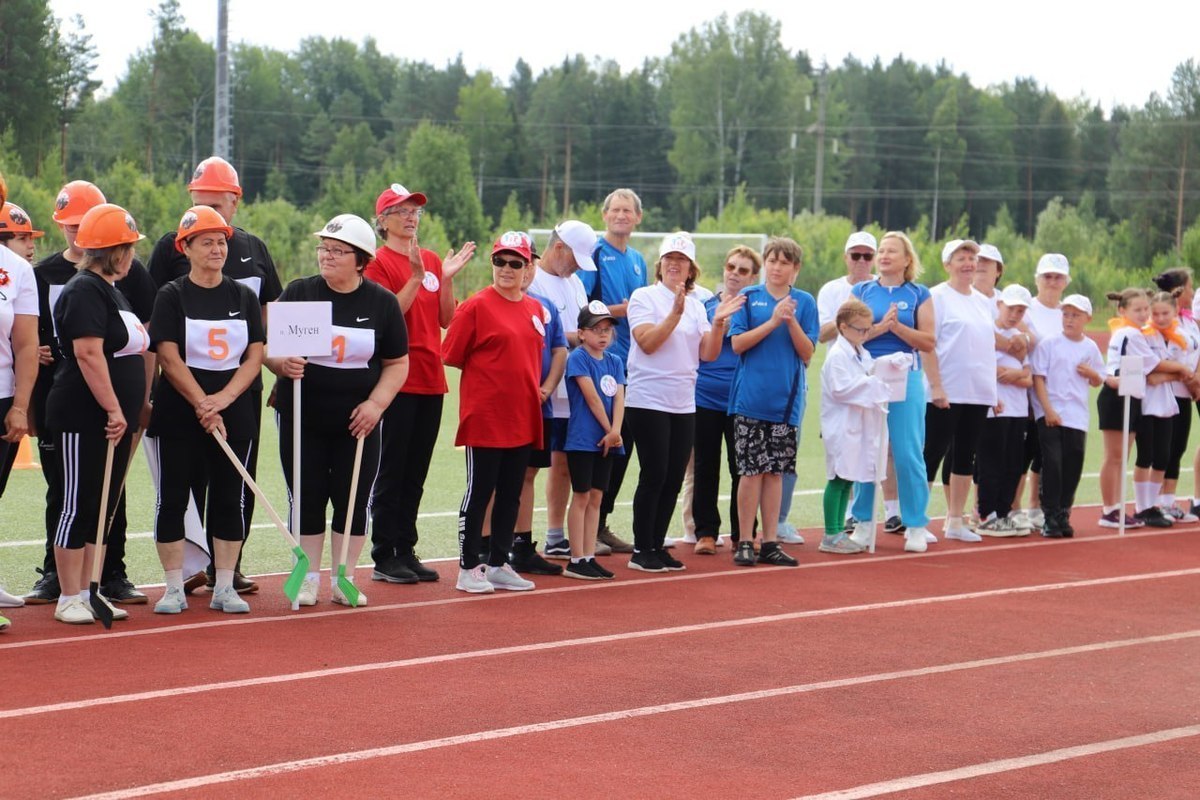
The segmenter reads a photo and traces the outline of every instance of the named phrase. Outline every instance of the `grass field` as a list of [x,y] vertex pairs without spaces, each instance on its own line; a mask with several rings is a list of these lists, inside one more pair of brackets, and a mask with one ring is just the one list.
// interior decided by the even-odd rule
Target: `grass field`
[[[440,433],[422,505],[420,556],[422,558],[457,556],[457,512],[465,482],[463,454],[452,446],[457,425],[457,370],[449,369],[451,392],[447,397]],[[37,577],[33,570],[41,564],[44,536],[44,481],[39,469],[14,471],[0,505],[0,580],[13,592],[25,592]],[[821,524],[821,490],[825,487],[824,452],[819,436],[819,389],[816,382],[825,351],[822,346],[809,370],[810,387],[797,466],[799,482],[790,520],[799,527]],[[161,583],[162,575],[151,538],[155,497],[144,457],[139,452],[128,479],[129,542],[126,553],[130,577],[135,583]],[[290,553],[265,514],[258,510],[243,562],[246,573],[274,572],[290,568]],[[265,415],[258,479],[277,511],[286,519],[286,496],[278,455],[278,436],[272,412]],[[1093,503],[1100,499],[1096,473],[1102,450],[1096,424],[1093,398],[1092,425],[1083,481],[1076,502]],[[610,526],[629,537],[630,503],[636,483],[637,465],[631,465]],[[1196,445],[1190,442],[1179,493],[1186,494],[1192,491],[1191,454]],[[934,489],[930,513],[936,517],[945,510],[941,490]],[[544,539],[545,515],[541,509],[535,515],[535,539]],[[538,481],[537,506],[544,506],[542,480]],[[673,522],[676,533],[682,529],[678,513]],[[269,386],[275,377],[263,375]],[[723,491],[727,491],[727,480],[722,478]]]

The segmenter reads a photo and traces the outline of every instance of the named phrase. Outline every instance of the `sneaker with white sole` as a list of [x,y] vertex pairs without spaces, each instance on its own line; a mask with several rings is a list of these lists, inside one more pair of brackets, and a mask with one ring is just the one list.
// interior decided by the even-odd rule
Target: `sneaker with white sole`
[[16,596],[6,591],[4,587],[0,585],[0,607],[21,607],[25,605],[25,601],[23,597]]
[[917,553],[926,552],[928,541],[928,531],[922,527],[915,527],[908,529],[904,535],[905,537],[904,551]]
[[833,535],[825,535],[822,540],[818,548],[820,552],[839,554],[855,554],[864,552],[865,547],[859,544],[843,531]]
[[114,621],[126,620],[129,616],[128,612],[123,609],[116,606],[106,597],[102,594],[97,593],[97,595],[102,603],[103,603],[112,611],[112,617]]
[[488,567],[486,571],[486,580],[496,589],[501,589],[513,591],[528,591],[535,588],[535,584],[517,574],[508,563],[498,567]]
[[982,537],[978,534],[966,527],[956,527],[946,530],[944,533],[945,538],[965,542],[974,543],[982,541]]
[[1200,521],[1200,517],[1175,505],[1161,507],[1161,510],[1177,524],[1192,524]]
[[848,537],[850,541],[864,549],[869,548],[872,541],[874,531],[872,523],[868,522],[857,522],[852,533]]
[[1045,518],[1043,510],[1039,508],[1028,509],[1026,513],[1028,520],[1033,528],[1042,529],[1045,524]]
[[455,589],[471,593],[494,593],[494,586],[486,579],[486,565],[480,564],[471,569],[460,569]]
[[543,553],[546,559],[567,560],[571,557],[571,553],[569,540],[565,539],[554,543],[547,542],[544,546]]
[[937,543],[938,541],[937,536],[927,529],[924,529],[924,539],[927,544]]
[[804,544],[804,540],[793,525],[787,522],[783,522],[778,524],[777,535],[777,541],[790,544]]
[[153,613],[160,614],[178,614],[187,609],[188,605],[182,586],[175,588],[168,588],[161,599],[156,603],[153,609]]
[[297,603],[301,606],[315,606],[317,602],[320,582],[318,577],[310,577],[306,575],[303,580],[297,596]]
[[1009,513],[1008,518],[1016,529],[1028,531],[1032,530],[1033,525],[1027,514],[1023,511],[1019,510],[1013,510]]
[[55,611],[54,618],[59,621],[69,624],[92,624],[95,620],[90,608],[79,596],[75,596],[64,603],[60,602]]
[[1030,528],[1019,528],[1011,517],[992,516],[976,529],[977,534],[995,537],[1011,537],[1028,535]]
[[[346,606],[352,606],[341,590],[336,578],[335,578],[332,586],[331,595],[331,599],[333,603]],[[368,605],[368,599],[365,593],[359,590],[357,605],[353,607],[364,607]]]
[[219,610],[225,613],[236,614],[248,613],[250,609],[249,605],[236,591],[231,585],[215,591],[210,602],[210,609]]

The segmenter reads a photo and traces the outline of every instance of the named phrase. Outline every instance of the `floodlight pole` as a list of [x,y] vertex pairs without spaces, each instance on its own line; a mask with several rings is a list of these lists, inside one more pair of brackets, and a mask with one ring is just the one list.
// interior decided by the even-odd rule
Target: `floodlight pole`
[[229,160],[231,156],[230,110],[230,96],[228,54],[228,0],[218,0],[218,19],[216,65],[214,92],[214,105],[213,154]]

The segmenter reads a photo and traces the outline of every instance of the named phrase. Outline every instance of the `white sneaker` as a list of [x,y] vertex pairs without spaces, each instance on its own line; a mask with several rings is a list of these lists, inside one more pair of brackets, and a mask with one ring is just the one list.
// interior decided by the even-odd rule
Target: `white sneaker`
[[508,563],[500,567],[488,567],[486,571],[486,581],[496,589],[502,589],[514,591],[528,591],[535,588],[535,584],[517,574]]
[[1033,528],[1042,529],[1044,526],[1044,513],[1041,508],[1034,508],[1027,511],[1027,516]]
[[187,609],[188,607],[186,596],[181,586],[180,588],[168,588],[164,595],[154,606],[153,612],[157,614],[178,614]]
[[804,540],[793,525],[787,522],[778,524],[777,535],[778,541],[790,544],[804,544]]
[[318,594],[320,584],[319,577],[310,577],[306,575],[303,580],[297,596],[297,602],[299,606],[316,606]]
[[[331,595],[331,599],[333,603],[341,605],[350,606],[350,602],[343,593],[335,577],[332,587]],[[357,607],[364,607],[368,605],[368,599],[366,594],[360,590],[358,596]]]
[[238,595],[231,585],[215,592],[210,603],[210,609],[222,611],[226,613],[247,613],[251,610],[249,604]]
[[982,541],[982,537],[978,534],[965,527],[957,527],[945,531],[944,535],[946,539],[950,539],[973,543]]
[[116,621],[128,619],[129,615],[127,611],[114,605],[105,597],[101,594],[97,595],[100,599],[112,612],[113,620]]
[[869,548],[872,540],[873,526],[870,522],[859,522],[855,524],[853,532],[849,538],[856,544],[864,548]]
[[494,593],[494,587],[486,578],[486,566],[482,563],[474,568],[470,569],[460,569],[456,586],[457,590],[473,593]]
[[924,527],[908,528],[905,534],[905,540],[904,551],[917,553],[926,552],[928,541],[928,532]]
[[16,596],[6,591],[4,587],[0,585],[0,607],[20,607],[25,605],[25,601],[22,597]]
[[91,624],[95,621],[91,611],[85,602],[79,597],[74,597],[65,604],[60,604],[56,609],[54,615],[55,619],[68,624]]
[[1027,531],[1032,530],[1033,525],[1027,514],[1023,511],[1019,510],[1012,510],[1008,516],[1015,529]]
[[937,536],[927,529],[923,529],[924,531],[924,539],[927,544],[937,543]]

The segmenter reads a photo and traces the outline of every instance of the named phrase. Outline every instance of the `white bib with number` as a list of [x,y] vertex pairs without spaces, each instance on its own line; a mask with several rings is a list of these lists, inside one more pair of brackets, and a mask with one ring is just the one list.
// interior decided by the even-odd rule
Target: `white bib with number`
[[148,349],[149,337],[145,327],[131,311],[119,310],[119,314],[127,332],[127,343],[119,350],[114,353],[114,357],[122,357],[142,354]]
[[317,356],[309,357],[309,363],[337,369],[367,369],[375,350],[375,333],[373,329],[332,325],[333,334],[332,351],[329,356]]
[[237,369],[248,344],[248,326],[246,321],[238,319],[218,320],[201,320],[186,318],[185,323],[185,362],[188,367],[210,371],[227,371]]

